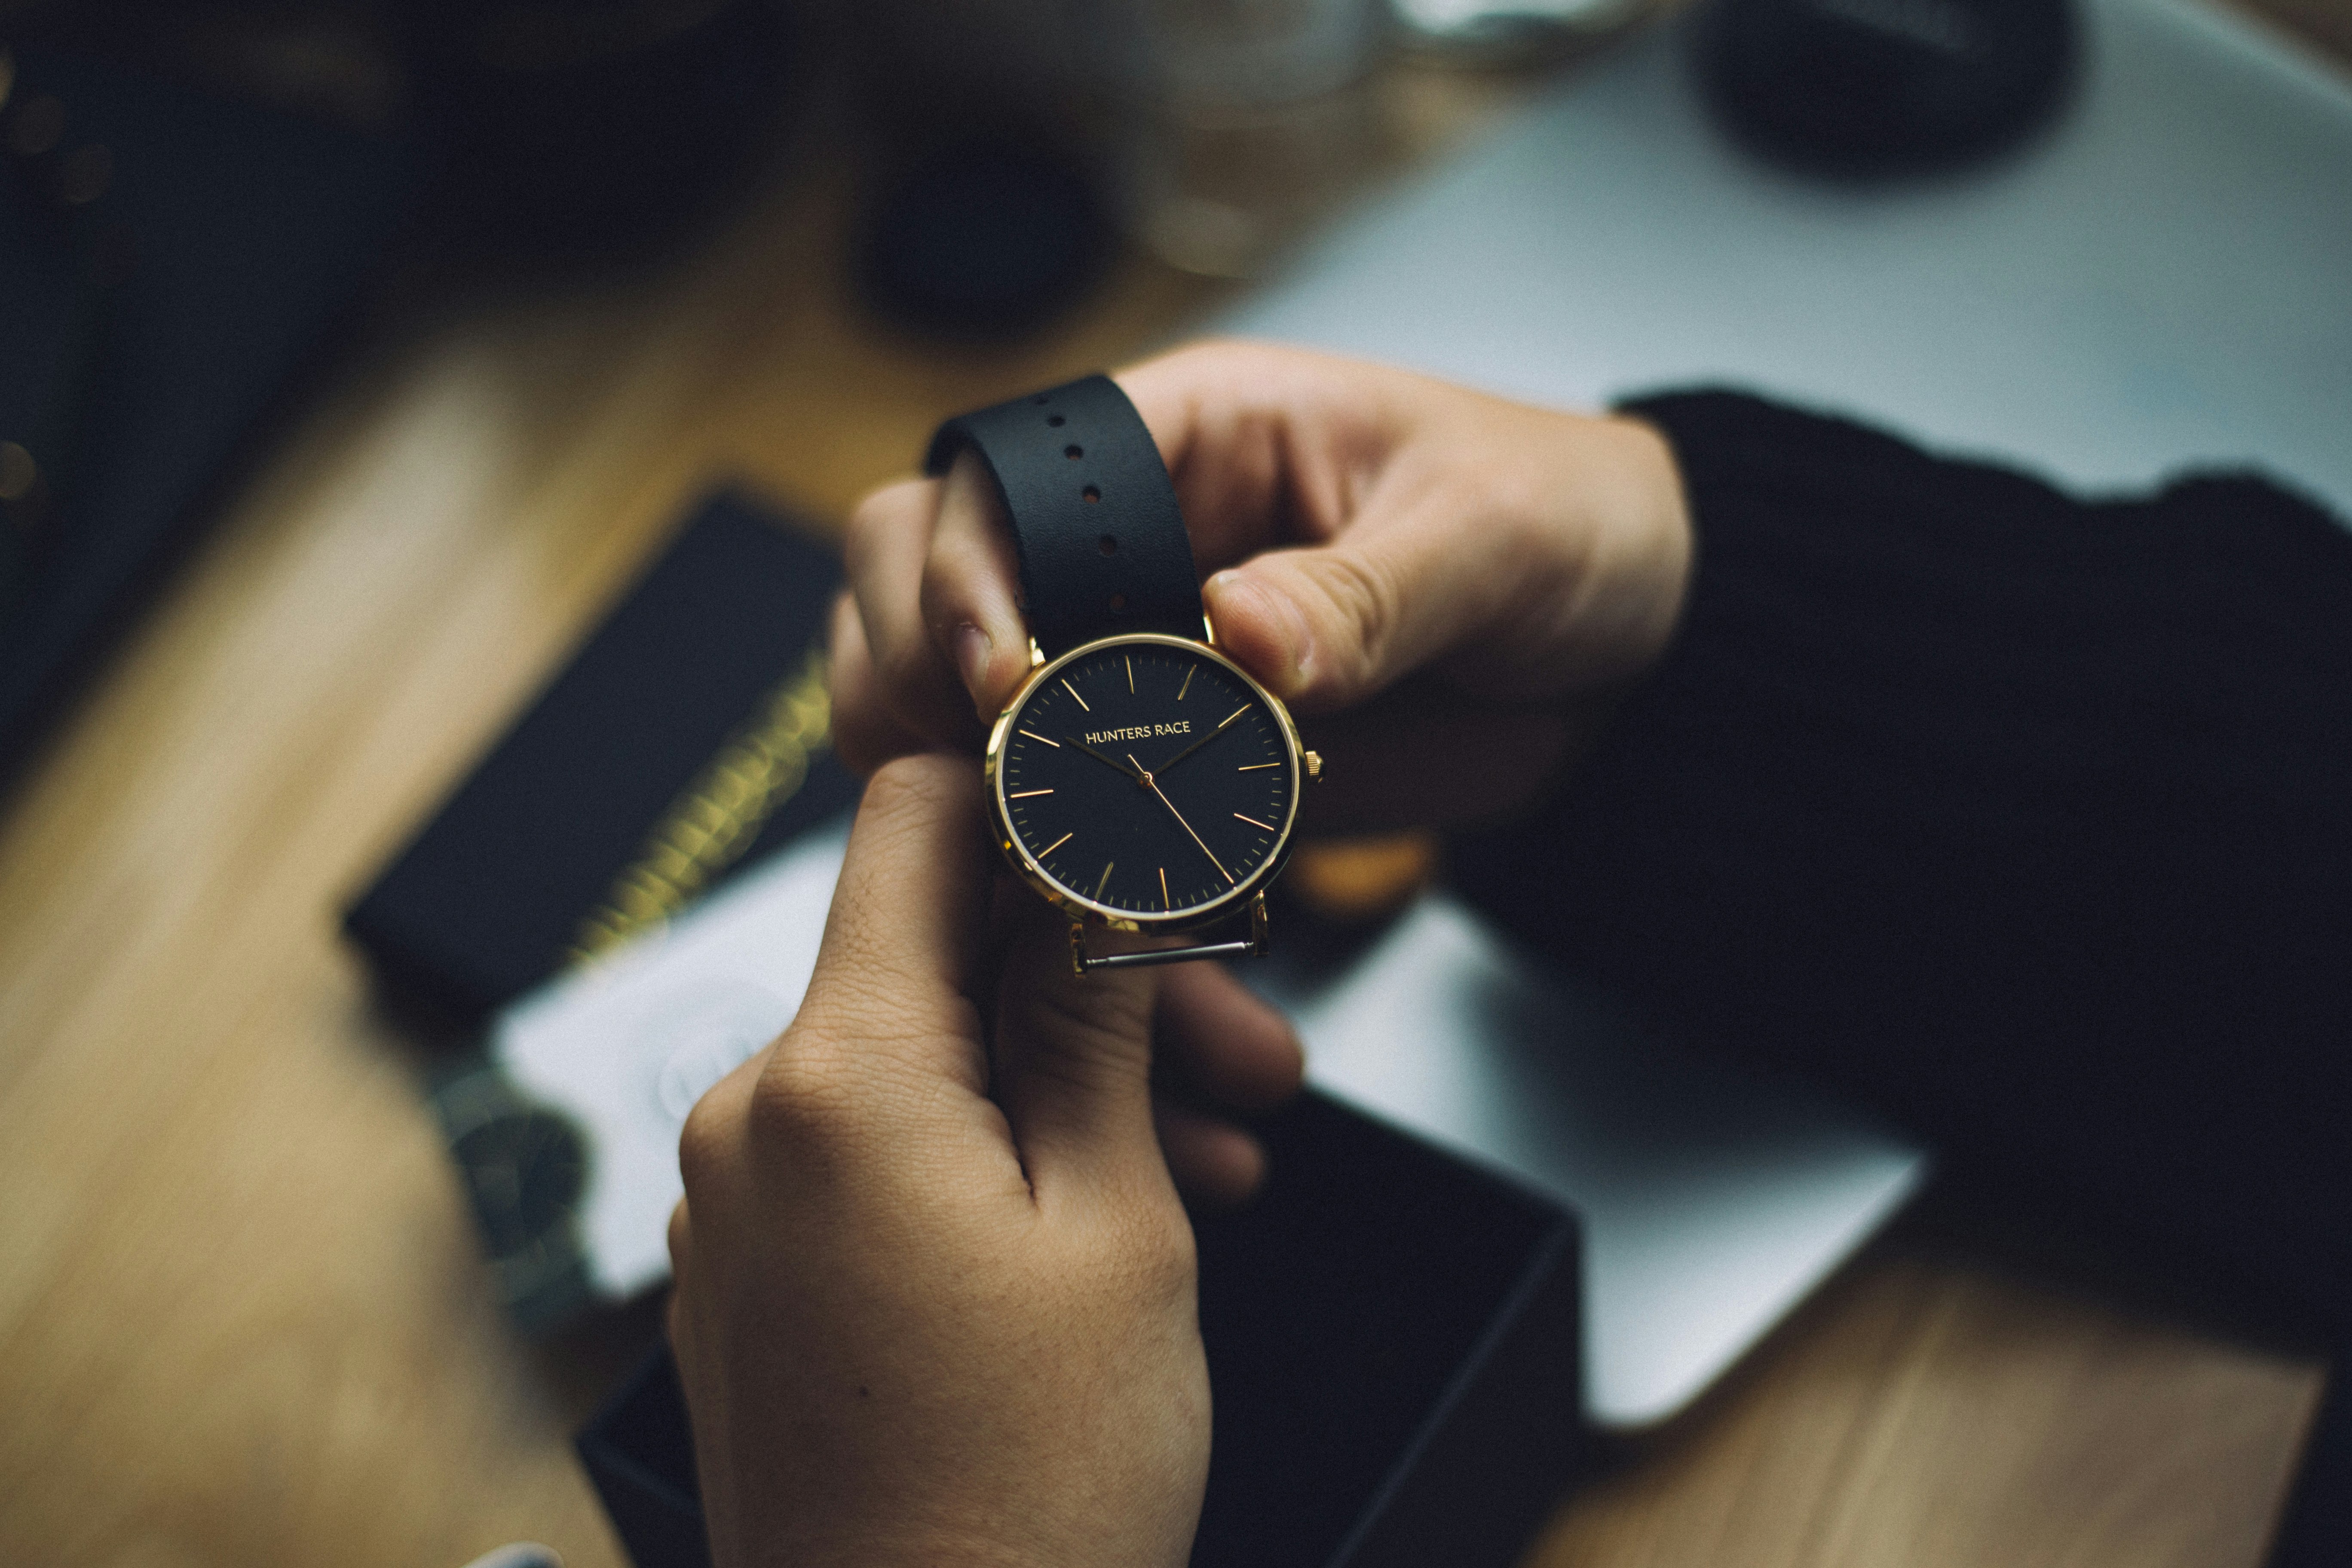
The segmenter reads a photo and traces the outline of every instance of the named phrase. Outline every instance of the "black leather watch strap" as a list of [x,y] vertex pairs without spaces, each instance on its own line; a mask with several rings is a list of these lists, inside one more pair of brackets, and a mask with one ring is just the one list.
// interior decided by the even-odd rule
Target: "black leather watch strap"
[[942,475],[966,446],[975,450],[999,488],[1013,523],[1031,635],[1049,658],[1087,641],[1119,633],[1156,632],[1200,639],[1205,628],[1193,560],[1172,485],[1151,436],[1126,395],[1106,376],[1098,374],[948,420],[934,434],[925,462],[926,472]]

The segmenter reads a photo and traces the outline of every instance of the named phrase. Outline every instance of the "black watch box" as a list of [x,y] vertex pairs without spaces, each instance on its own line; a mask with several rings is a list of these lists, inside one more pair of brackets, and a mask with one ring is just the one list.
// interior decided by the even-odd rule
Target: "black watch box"
[[[1198,1217],[1201,1322],[1214,1399],[1212,1470],[1192,1561],[1199,1568],[1508,1568],[1575,1475],[1582,1454],[1580,1244],[1577,1221],[1555,1204],[1311,1090],[1263,1126],[1272,1173],[1259,1200],[1242,1211]],[[708,1568],[688,1425],[675,1366],[664,1346],[612,1395],[577,1438],[579,1453],[636,1568]]]
[[738,490],[710,494],[563,668],[345,915],[345,930],[370,958],[381,995],[404,1017],[469,1030],[570,963],[653,927],[803,830],[847,808],[859,787],[831,753],[824,643],[840,564],[808,529]]

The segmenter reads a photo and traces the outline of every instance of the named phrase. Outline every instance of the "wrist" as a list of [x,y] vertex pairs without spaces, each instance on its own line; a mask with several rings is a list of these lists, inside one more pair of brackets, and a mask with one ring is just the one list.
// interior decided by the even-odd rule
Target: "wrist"
[[1695,538],[1685,491],[1673,449],[1659,429],[1635,417],[1612,416],[1591,424],[1597,449],[1577,489],[1587,514],[1576,522],[1591,542],[1572,631],[1578,688],[1611,686],[1645,672],[1663,656],[1681,621],[1695,560]]

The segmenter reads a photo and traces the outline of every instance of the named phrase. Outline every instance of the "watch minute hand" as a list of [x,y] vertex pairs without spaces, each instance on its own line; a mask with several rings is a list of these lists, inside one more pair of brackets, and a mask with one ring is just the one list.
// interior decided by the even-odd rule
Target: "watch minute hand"
[[1158,767],[1155,773],[1164,773],[1215,740],[1224,732],[1225,729],[1249,709],[1245,704],[1218,724],[1210,733],[1192,742]]
[[1155,773],[1163,773],[1193,753],[1215,740],[1223,732],[1222,728],[1191,743],[1154,770]]
[[1114,758],[1096,749],[1075,735],[1066,735],[1066,741],[1085,753],[1139,783],[1146,782],[1140,769]]

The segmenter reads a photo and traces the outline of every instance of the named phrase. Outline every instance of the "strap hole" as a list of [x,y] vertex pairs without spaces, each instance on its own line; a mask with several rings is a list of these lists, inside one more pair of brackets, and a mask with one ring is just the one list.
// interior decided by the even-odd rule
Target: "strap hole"
[[1098,542],[1099,552],[1106,556],[1115,554],[1118,546],[1115,536],[1107,533],[1100,536]]
[[1034,405],[1045,405],[1049,401],[1048,395],[1037,395],[1031,399]]
[[1076,460],[1084,457],[1083,448],[1076,445],[1071,445],[1065,447],[1065,458],[1071,460]]
[[1102,494],[1097,486],[1088,485],[1082,489],[1082,499],[1089,503],[1095,503],[1099,501]]
[[1046,421],[1050,427],[1060,427],[1066,424],[1066,417],[1057,414],[1049,416]]
[[1122,594],[1113,594],[1108,600],[1109,608],[1114,613],[1124,613],[1128,606],[1127,597]]

